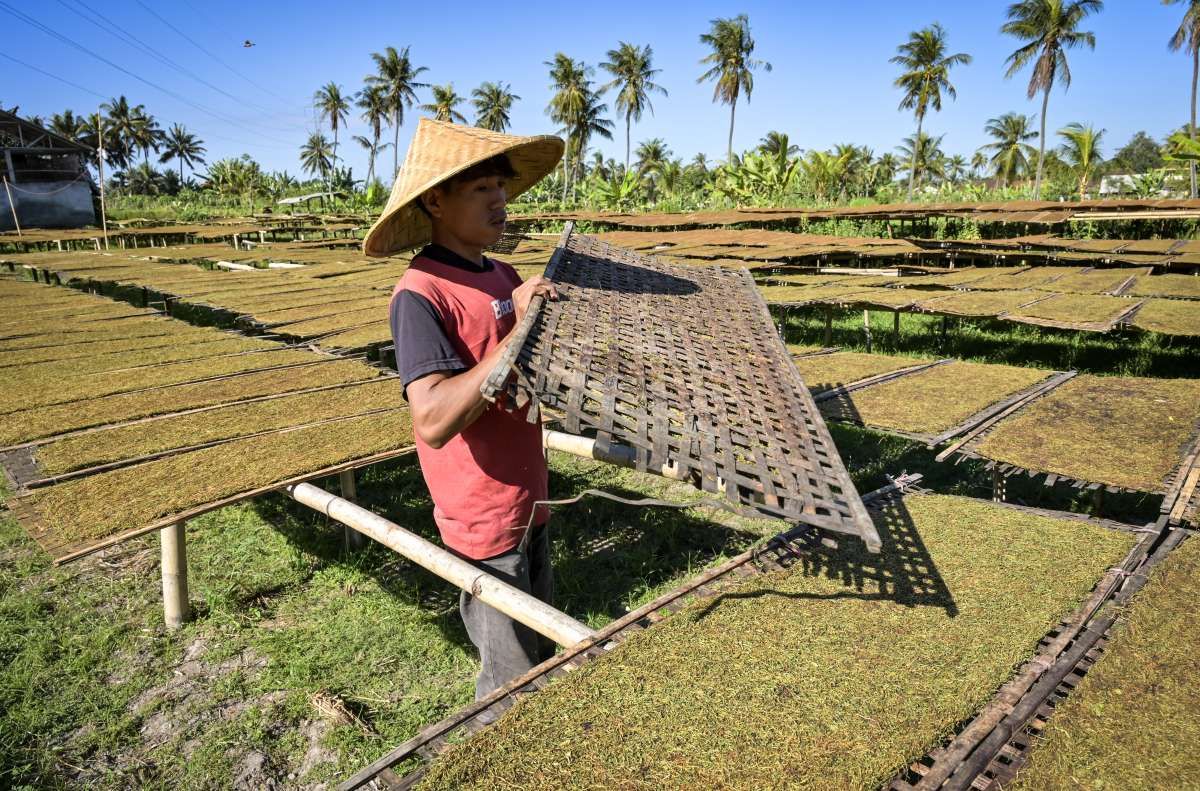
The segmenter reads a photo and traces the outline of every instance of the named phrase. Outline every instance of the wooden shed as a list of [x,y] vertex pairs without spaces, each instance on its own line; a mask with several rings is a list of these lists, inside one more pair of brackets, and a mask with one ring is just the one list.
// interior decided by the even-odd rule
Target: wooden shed
[[97,223],[93,199],[93,182],[85,164],[92,149],[0,109],[0,173],[4,187],[0,192],[0,230],[36,227],[80,227]]

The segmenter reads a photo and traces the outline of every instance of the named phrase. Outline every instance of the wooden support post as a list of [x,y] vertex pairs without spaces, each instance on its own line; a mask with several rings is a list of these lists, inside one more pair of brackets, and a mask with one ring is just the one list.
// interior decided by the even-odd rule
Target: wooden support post
[[869,310],[863,310],[863,318],[865,338],[866,351],[868,354],[872,352],[872,341]]
[[177,630],[191,617],[188,593],[185,522],[181,521],[160,530],[161,562],[164,615],[166,626],[169,631]]
[[942,343],[944,344],[946,338],[947,332],[948,318],[946,315],[942,315],[940,325],[940,334]]
[[893,313],[893,329],[894,341],[898,344],[900,333],[900,313],[898,310]]
[[23,235],[16,209],[15,204],[8,181],[7,177],[3,177],[3,182],[14,223],[15,228],[19,237]]
[[1092,490],[1092,517],[1101,518],[1104,501],[1104,487],[1098,487]]
[[831,346],[832,336],[832,308],[826,305],[824,313],[824,319],[825,323],[824,330],[824,346],[827,347]]
[[[357,503],[357,496],[355,471],[351,469],[339,472],[339,483],[342,498],[353,503]],[[362,550],[366,545],[366,536],[347,525],[343,525],[344,547],[347,553]]]
[[992,470],[992,480],[993,494],[992,498],[994,502],[1005,502],[1006,492],[1006,478],[997,467]]

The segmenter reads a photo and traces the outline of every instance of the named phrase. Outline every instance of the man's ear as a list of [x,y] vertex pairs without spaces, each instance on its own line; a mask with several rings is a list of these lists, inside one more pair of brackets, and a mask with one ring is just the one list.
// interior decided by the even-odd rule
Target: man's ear
[[422,203],[431,217],[440,219],[443,211],[442,198],[443,198],[442,191],[436,186],[425,191],[419,198]]

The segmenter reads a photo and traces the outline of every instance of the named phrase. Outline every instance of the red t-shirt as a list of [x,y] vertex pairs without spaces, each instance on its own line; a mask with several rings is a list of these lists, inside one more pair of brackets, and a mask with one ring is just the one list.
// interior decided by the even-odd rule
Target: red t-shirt
[[[547,499],[548,479],[539,423],[528,423],[525,409],[511,413],[492,403],[476,420],[438,450],[415,437],[422,473],[434,503],[434,516],[445,545],[472,559],[485,559],[508,551],[519,545],[535,502]],[[396,286],[392,298],[392,327],[401,377],[406,387],[411,381],[438,370],[450,371],[471,368],[511,331],[515,323],[511,294],[522,279],[509,264],[486,258],[483,271],[444,248],[430,247],[417,256]],[[431,324],[435,318],[441,329],[440,338]],[[537,522],[545,521],[544,506]]]

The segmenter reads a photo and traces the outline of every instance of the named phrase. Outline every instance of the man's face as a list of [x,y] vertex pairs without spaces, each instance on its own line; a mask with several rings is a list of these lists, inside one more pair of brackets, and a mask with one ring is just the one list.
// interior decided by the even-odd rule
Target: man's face
[[500,176],[487,176],[435,188],[425,194],[424,203],[440,230],[451,235],[464,243],[482,248],[495,244],[500,238],[505,227],[507,194],[505,178]]

